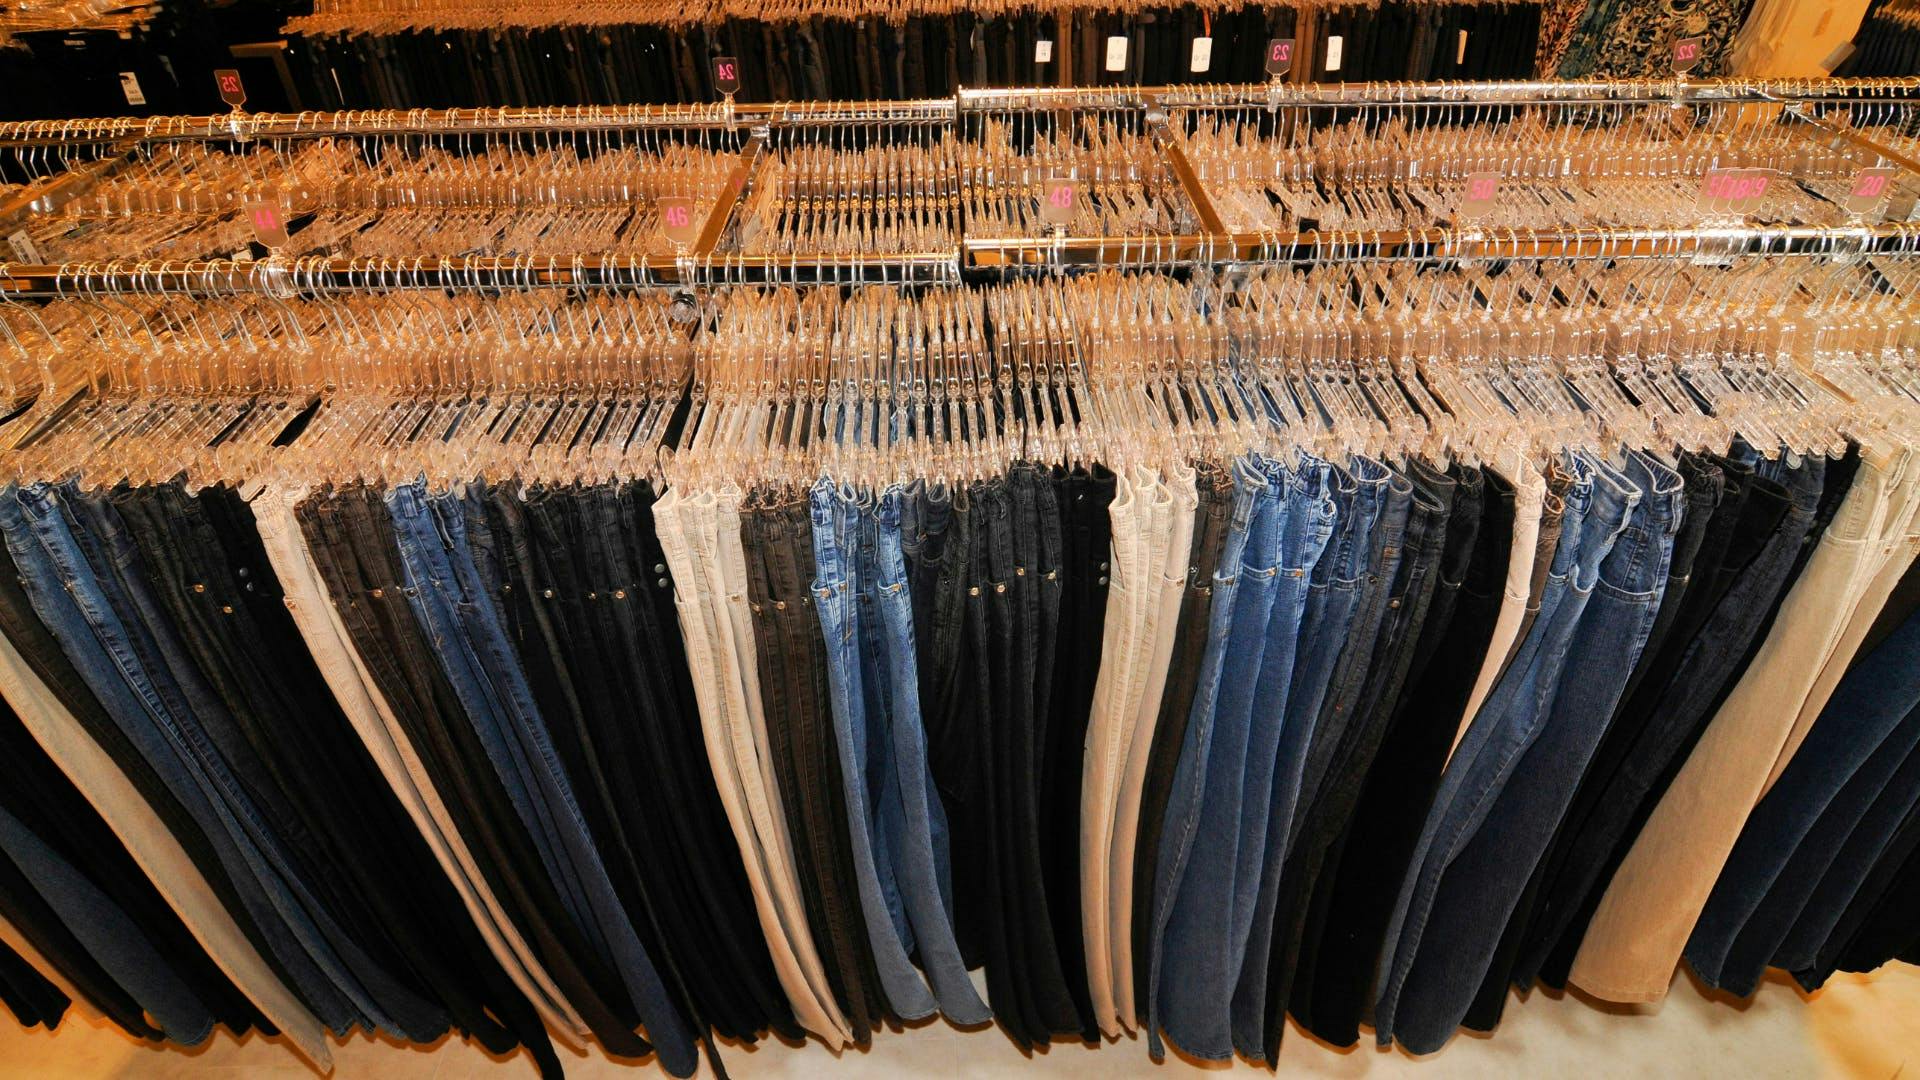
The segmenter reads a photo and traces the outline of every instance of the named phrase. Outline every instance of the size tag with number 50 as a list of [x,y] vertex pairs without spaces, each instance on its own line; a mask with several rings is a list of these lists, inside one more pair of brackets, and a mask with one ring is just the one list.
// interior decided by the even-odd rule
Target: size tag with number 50
[[1491,172],[1475,172],[1467,176],[1463,196],[1456,215],[1461,221],[1482,218],[1495,208],[1500,181],[1499,173]]
[[1056,176],[1044,180],[1040,208],[1040,216],[1045,223],[1059,227],[1069,226],[1075,214],[1079,183],[1070,177]]
[[693,210],[693,199],[686,197],[663,197],[658,200],[661,232],[670,242],[681,247],[691,246],[697,235],[698,225]]
[[1770,170],[1755,168],[1709,169],[1702,178],[1699,194],[1699,207],[1703,212],[1716,215],[1747,216],[1757,212],[1770,186],[1771,174]]

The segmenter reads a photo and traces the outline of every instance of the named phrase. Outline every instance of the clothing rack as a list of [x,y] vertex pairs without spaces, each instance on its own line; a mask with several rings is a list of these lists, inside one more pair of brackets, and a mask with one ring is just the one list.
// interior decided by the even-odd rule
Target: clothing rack
[[[17,299],[121,291],[216,296],[253,292],[283,296],[416,288],[634,288],[763,283],[939,283],[1078,267],[1168,268],[1228,264],[1595,258],[1692,259],[1743,255],[1907,255],[1920,248],[1920,228],[1905,221],[1760,222],[1720,213],[1633,227],[1514,224],[1495,217],[1383,228],[1234,229],[1186,148],[1184,134],[1203,121],[1227,116],[1303,130],[1331,115],[1422,126],[1496,113],[1514,119],[1528,109],[1597,110],[1610,116],[1651,104],[1696,110],[1695,128],[1711,134],[1724,124],[1780,124],[1812,148],[1824,141],[1847,170],[1879,165],[1900,171],[1897,191],[1920,179],[1920,80],[1673,79],[1656,81],[1309,85],[1284,83],[1196,87],[969,89],[949,99],[603,108],[471,109],[132,118],[0,124],[0,151],[30,162],[90,153],[102,158],[28,187],[0,206],[0,225],[68,200],[135,155],[165,144],[202,143],[239,148],[256,141],[285,146],[312,139],[482,140],[536,137],[606,139],[655,133],[739,141],[736,162],[689,243],[675,253],[634,255],[584,251],[538,256],[413,251],[400,256],[291,256],[0,265],[0,293]],[[973,220],[958,224],[952,250],[743,252],[726,243],[742,202],[764,178],[770,151],[786,137],[969,137],[996,121],[1059,132],[1086,115],[1107,119],[1147,138],[1172,181],[1167,190],[1186,226],[1151,235],[1088,235],[1066,229],[998,235]],[[1550,149],[1498,163],[1515,184],[1555,176]],[[1017,184],[1039,185],[1048,164],[1012,149]],[[1091,166],[1070,157],[1052,172],[1078,175]]]

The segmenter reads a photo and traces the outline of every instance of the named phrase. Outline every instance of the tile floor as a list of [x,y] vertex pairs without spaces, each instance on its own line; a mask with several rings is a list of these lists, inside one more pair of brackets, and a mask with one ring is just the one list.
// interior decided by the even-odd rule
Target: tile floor
[[[1656,1007],[1608,1007],[1577,996],[1539,993],[1511,1002],[1497,1037],[1461,1036],[1437,1054],[1420,1059],[1367,1046],[1344,1052],[1292,1031],[1283,1046],[1282,1075],[1416,1077],[1422,1080],[1498,1077],[1800,1077],[1920,1078],[1920,968],[1896,964],[1869,976],[1839,976],[1818,994],[1805,995],[1776,973],[1749,1002],[1706,993],[1683,974],[1665,1003]],[[1027,1058],[995,1029],[964,1032],[936,1023],[876,1037],[871,1049],[834,1056],[814,1042],[798,1048],[770,1042],[756,1049],[728,1048],[725,1063],[736,1078],[811,1077],[834,1080],[904,1077],[952,1078],[1100,1076],[1104,1080],[1231,1071],[1249,1079],[1262,1074],[1244,1063],[1211,1067],[1175,1059],[1156,1067],[1136,1039],[1095,1050],[1063,1043]],[[26,1031],[7,1021],[0,1029],[0,1076],[47,1078],[180,1077],[261,1080],[313,1080],[314,1073],[278,1040],[218,1036],[193,1052],[140,1046],[99,1021],[70,1017],[57,1032]],[[524,1053],[499,1060],[452,1037],[422,1049],[360,1037],[337,1046],[334,1075],[342,1080],[520,1080],[536,1075]],[[663,1075],[591,1052],[578,1055],[560,1052],[571,1078]]]

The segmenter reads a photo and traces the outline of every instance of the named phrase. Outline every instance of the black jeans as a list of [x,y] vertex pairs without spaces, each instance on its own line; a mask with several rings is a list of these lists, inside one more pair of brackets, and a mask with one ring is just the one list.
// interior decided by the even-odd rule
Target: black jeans
[[1133,872],[1135,882],[1131,932],[1136,1017],[1146,1018],[1156,876],[1162,833],[1179,754],[1184,743],[1210,627],[1211,588],[1230,524],[1234,494],[1232,476],[1225,470],[1205,462],[1195,464],[1197,502],[1186,590],[1181,602],[1168,674],[1149,754],[1141,797]]
[[1441,563],[1441,582],[1410,670],[1339,847],[1338,868],[1329,863],[1331,876],[1310,987],[1295,988],[1296,1018],[1317,1037],[1348,1047],[1358,1040],[1358,1023],[1371,1005],[1373,977],[1398,889],[1406,872],[1498,618],[1513,537],[1516,491],[1504,477],[1483,469],[1477,521],[1472,529],[1452,529],[1451,522],[1466,523],[1464,507],[1452,515]]
[[886,1014],[859,901],[826,672],[824,645],[809,586],[815,575],[808,504],[803,498],[771,498],[742,515],[742,536],[748,568],[748,595],[754,617],[761,694],[778,782],[794,845],[795,865],[810,924],[830,985],[856,1041],[864,1044]]
[[359,655],[413,745],[461,836],[467,841],[485,880],[558,988],[610,1054],[642,1057],[651,1047],[634,1032],[639,1019],[618,978],[599,951],[590,948],[556,892],[552,882],[422,634],[403,591],[404,575],[387,510],[378,492],[360,486],[317,495],[298,506],[296,514],[318,568]]
[[1064,547],[1057,580],[1061,603],[1053,670],[1053,685],[1040,774],[1041,854],[1046,894],[1066,984],[1080,1019],[1080,1035],[1089,1042],[1099,1042],[1087,981],[1082,927],[1079,865],[1081,788],[1084,772],[1086,734],[1101,655],[1102,630],[1106,612],[1111,531],[1108,509],[1115,492],[1114,474],[1096,465],[1095,472],[1054,470],[1048,484],[1058,509]]

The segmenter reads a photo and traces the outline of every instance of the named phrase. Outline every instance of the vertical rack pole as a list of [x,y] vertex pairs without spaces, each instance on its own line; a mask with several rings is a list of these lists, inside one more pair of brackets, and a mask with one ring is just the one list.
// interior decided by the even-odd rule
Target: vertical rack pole
[[1056,80],[1058,87],[1073,87],[1073,49],[1072,34],[1073,12],[1069,7],[1059,7],[1054,12]]

